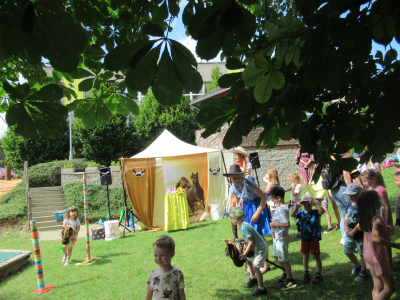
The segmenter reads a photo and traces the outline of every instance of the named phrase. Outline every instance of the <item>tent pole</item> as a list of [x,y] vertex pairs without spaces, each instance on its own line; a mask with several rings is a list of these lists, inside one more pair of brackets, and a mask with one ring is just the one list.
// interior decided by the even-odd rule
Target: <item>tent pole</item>
[[[225,172],[226,174],[227,172],[227,170],[225,162],[224,157],[223,151],[221,149],[221,153],[224,166]],[[227,182],[229,183],[229,177],[225,177],[227,178]]]

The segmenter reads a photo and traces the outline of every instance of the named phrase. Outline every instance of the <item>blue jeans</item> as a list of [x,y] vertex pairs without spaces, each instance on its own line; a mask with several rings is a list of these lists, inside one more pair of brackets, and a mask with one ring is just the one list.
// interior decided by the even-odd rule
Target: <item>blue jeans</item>
[[333,197],[337,205],[341,215],[340,228],[342,236],[344,239],[346,236],[346,234],[344,230],[344,224],[345,218],[347,211],[347,207],[350,203],[350,201],[347,194],[344,194],[345,191],[347,187],[345,186],[340,186],[340,188],[338,189],[331,190],[332,197]]

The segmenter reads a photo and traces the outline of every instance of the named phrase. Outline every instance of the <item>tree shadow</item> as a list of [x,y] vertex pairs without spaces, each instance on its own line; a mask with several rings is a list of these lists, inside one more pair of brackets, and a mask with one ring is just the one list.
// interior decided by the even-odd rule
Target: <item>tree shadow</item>
[[[323,281],[315,284],[303,284],[303,270],[296,270],[292,271],[294,279],[296,280],[297,287],[283,292],[276,282],[283,273],[279,270],[266,273],[263,278],[264,285],[268,292],[267,296],[261,296],[260,299],[266,298],[274,300],[289,299],[295,300],[302,299],[343,299],[360,300],[369,299],[373,288],[373,282],[370,274],[367,279],[361,282],[355,282],[355,276],[350,274],[353,267],[350,261],[344,263],[340,263],[323,267],[322,271]],[[228,288],[216,289],[210,294],[210,298],[215,299],[230,299],[234,300],[245,299],[255,299],[250,293],[255,287],[248,289],[244,287],[245,283],[239,278],[232,279],[233,288]],[[398,272],[394,272],[394,281],[398,282],[400,275]],[[314,277],[315,266],[309,269],[311,277]],[[395,294],[393,299],[398,299]],[[310,266],[312,262],[310,258]],[[347,259],[345,256],[343,259]]]

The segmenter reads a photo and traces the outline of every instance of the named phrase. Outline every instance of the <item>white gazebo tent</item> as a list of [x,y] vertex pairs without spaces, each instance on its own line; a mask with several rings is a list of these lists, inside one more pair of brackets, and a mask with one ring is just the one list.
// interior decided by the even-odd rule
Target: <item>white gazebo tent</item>
[[124,180],[128,195],[135,213],[147,228],[156,227],[162,227],[164,224],[164,200],[167,189],[174,188],[176,184],[182,177],[186,177],[190,183],[192,174],[198,174],[199,181],[204,191],[205,201],[204,200],[205,208],[196,203],[196,208],[189,218],[191,222],[204,219],[211,206],[219,208],[221,212],[224,210],[227,198],[227,187],[225,179],[222,175],[225,169],[222,152],[218,149],[212,149],[194,146],[180,140],[173,135],[169,131],[165,130],[152,144],[143,151],[132,157],[127,159],[121,159]]

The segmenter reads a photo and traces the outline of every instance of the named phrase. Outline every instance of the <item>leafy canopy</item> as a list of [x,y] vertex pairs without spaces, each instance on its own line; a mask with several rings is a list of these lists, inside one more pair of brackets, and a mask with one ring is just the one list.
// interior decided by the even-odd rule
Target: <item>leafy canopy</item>
[[[220,87],[229,87],[233,97],[204,101],[197,119],[205,128],[204,137],[212,134],[227,121],[231,126],[224,139],[224,148],[239,145],[252,128],[265,127],[256,144],[272,148],[282,139],[298,138],[304,151],[315,153],[319,142],[327,151],[321,162],[331,162],[329,153],[343,153],[352,148],[358,152],[367,147],[377,158],[391,149],[393,141],[400,140],[400,121],[394,108],[398,106],[400,70],[396,52],[389,44],[400,37],[400,16],[399,1],[385,0],[280,0],[218,0],[212,1],[188,0],[182,14],[182,21],[187,31],[196,42],[196,53],[201,59],[209,60],[221,53],[228,69],[235,70],[244,68],[243,72],[224,75],[219,80]],[[168,38],[172,23],[180,11],[179,0],[94,0],[90,1],[72,0],[4,0],[0,8],[0,51],[1,111],[5,111],[8,125],[15,125],[17,133],[30,138],[41,132],[47,137],[53,138],[62,135],[61,121],[69,110],[74,110],[76,117],[81,118],[86,128],[91,128],[117,114],[138,113],[138,108],[134,101],[137,91],[145,92],[151,86],[156,100],[164,106],[179,103],[184,88],[195,93],[201,89],[202,80],[195,68],[198,64],[190,51],[177,41]],[[83,91],[105,86],[99,97],[75,100],[65,108],[58,100],[62,97],[76,97],[74,92],[60,83],[61,76],[71,82],[75,79],[86,78],[78,86]],[[387,46],[388,51],[370,56],[372,41]],[[41,58],[46,58],[54,69],[51,77],[46,76]],[[23,84],[16,83],[20,74],[28,81]],[[333,105],[324,105],[338,99],[343,100]],[[354,167],[356,161],[352,160],[345,167]]]

